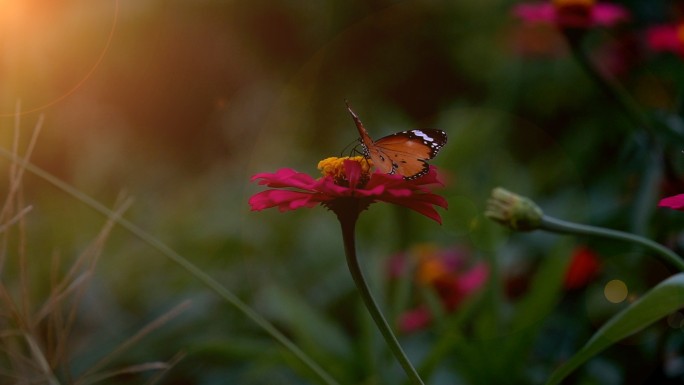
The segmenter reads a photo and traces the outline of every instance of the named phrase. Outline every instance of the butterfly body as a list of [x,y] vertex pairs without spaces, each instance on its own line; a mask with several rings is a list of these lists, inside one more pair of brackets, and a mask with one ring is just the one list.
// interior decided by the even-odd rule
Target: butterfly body
[[434,158],[447,141],[447,136],[444,131],[436,129],[417,129],[399,132],[381,138],[376,141],[372,139],[356,114],[347,106],[348,110],[352,116],[359,132],[363,155],[370,160],[377,169],[384,173],[401,175],[406,179],[415,179],[427,173],[429,169],[428,160]]

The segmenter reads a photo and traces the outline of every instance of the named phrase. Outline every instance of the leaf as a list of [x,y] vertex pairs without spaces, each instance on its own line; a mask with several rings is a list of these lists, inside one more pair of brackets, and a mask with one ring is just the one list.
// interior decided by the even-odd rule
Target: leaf
[[547,381],[548,385],[557,384],[585,362],[616,342],[641,330],[660,319],[684,306],[684,273],[680,273],[667,279],[659,284],[638,300],[612,318],[601,328],[597,331],[581,350],[576,353],[569,361],[554,372]]

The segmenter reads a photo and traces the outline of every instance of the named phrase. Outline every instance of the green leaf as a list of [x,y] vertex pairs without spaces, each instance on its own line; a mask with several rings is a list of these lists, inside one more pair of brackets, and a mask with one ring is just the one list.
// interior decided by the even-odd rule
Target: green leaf
[[614,316],[600,329],[594,335],[581,350],[576,353],[567,363],[555,371],[550,377],[547,384],[557,384],[585,362],[608,347],[622,339],[636,333],[660,319],[684,306],[684,273],[680,273],[667,279],[659,284],[630,306]]

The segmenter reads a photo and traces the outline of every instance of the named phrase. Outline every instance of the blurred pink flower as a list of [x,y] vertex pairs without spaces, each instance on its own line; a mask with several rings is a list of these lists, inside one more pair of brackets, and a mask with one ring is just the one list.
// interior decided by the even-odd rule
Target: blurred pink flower
[[371,174],[369,162],[363,157],[345,158],[328,158],[319,162],[319,168],[325,176],[316,179],[306,174],[297,172],[288,168],[281,169],[273,173],[260,173],[253,176],[251,180],[273,188],[255,194],[248,200],[253,212],[277,206],[281,212],[321,204],[334,211],[351,209],[362,211],[372,203],[382,201],[407,207],[441,224],[441,218],[433,206],[448,207],[444,198],[431,192],[428,187],[442,184],[433,165],[427,174],[417,179],[405,180],[401,175],[391,175],[378,172]]
[[684,23],[672,24],[654,26],[647,30],[646,35],[647,42],[650,48],[655,51],[661,51],[672,52],[684,57]]
[[513,12],[516,16],[529,23],[547,23],[556,25],[561,28],[566,29],[583,29],[600,26],[611,26],[620,22],[628,19],[629,15],[626,9],[619,5],[607,3],[597,3],[592,0],[556,0],[554,1],[539,3],[527,3],[519,4],[514,7]]
[[592,250],[587,247],[582,246],[577,248],[573,251],[572,258],[566,272],[564,280],[564,286],[566,290],[570,290],[579,289],[585,286],[594,279],[595,279],[601,268],[600,262],[597,254]]
[[665,207],[681,211],[684,211],[684,194],[680,194],[678,195],[672,196],[661,199],[658,204],[659,207]]
[[398,324],[399,330],[405,333],[408,333],[419,330],[424,329],[429,326],[432,320],[432,314],[429,309],[425,306],[421,306],[419,307],[405,312],[399,316]]
[[[489,268],[483,263],[470,264],[468,253],[461,249],[455,248],[443,250],[433,246],[428,245],[413,248],[404,258],[415,258],[417,263],[415,273],[415,279],[418,284],[432,288],[436,293],[441,301],[445,312],[454,312],[463,301],[483,287],[489,275]],[[432,311],[425,305],[421,305],[400,315],[398,322],[398,328],[403,332],[411,332],[427,327],[433,319]],[[390,262],[390,268],[396,268],[397,260],[393,258]]]

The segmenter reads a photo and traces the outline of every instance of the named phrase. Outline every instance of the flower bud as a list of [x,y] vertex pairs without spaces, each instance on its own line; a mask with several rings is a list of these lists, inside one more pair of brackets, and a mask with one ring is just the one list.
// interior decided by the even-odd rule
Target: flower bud
[[543,216],[543,212],[534,202],[529,199],[516,194],[499,187],[493,190],[485,212],[485,216],[505,226],[517,231],[531,231],[539,228]]

